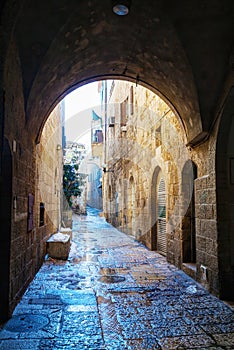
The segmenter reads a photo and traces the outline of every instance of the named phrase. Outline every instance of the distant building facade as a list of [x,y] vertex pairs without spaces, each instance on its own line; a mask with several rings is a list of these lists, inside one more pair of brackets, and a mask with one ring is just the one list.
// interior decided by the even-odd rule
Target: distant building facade
[[102,172],[99,162],[100,164],[99,158],[92,158],[87,161],[87,171],[88,175],[87,182],[87,204],[91,207],[97,208],[97,209],[101,210],[103,209],[102,196]]
[[72,196],[71,201],[72,199],[71,209],[77,214],[86,214],[87,210],[86,211],[87,199],[87,175],[86,170],[84,170],[83,162],[84,162],[87,156],[87,152],[86,148],[84,144],[73,141],[66,141],[64,152],[64,164],[73,166],[73,167],[77,166],[78,170],[76,171],[77,175],[77,181],[79,182],[79,186],[81,191],[81,196]]
[[[103,160],[104,130],[104,125],[103,116],[100,110],[97,114],[97,112],[92,109],[91,132],[91,152],[90,156],[87,160],[86,164],[88,177],[87,180],[87,204],[92,207],[102,210],[103,209],[102,188],[102,164]],[[99,84],[99,93],[101,93],[100,87],[103,85]]]

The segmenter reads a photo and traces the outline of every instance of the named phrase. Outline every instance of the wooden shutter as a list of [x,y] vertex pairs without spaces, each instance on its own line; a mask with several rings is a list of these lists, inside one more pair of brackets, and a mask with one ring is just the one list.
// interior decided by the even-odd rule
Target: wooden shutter
[[157,224],[158,222],[157,233],[157,250],[163,253],[164,254],[166,254],[167,248],[166,226],[166,194],[165,181],[161,178],[158,189],[157,207],[158,211],[157,215],[158,219]]

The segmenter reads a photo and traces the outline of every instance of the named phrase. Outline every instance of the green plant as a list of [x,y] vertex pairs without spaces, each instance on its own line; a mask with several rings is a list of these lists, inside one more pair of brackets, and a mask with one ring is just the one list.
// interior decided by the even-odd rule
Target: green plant
[[79,166],[78,164],[74,164],[70,165],[71,164],[65,164],[63,168],[64,172],[63,173],[63,188],[65,196],[70,206],[72,205],[72,202],[71,197],[74,196],[81,196],[82,190],[82,188],[81,188],[84,184],[84,179],[82,175],[78,173]]

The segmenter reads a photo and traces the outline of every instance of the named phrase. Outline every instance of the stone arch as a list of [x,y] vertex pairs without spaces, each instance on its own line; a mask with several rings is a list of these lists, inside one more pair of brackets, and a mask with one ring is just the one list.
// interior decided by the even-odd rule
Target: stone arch
[[[1,302],[0,311],[0,321],[4,321],[8,318],[10,314],[9,297],[10,291],[9,287],[10,283],[10,255],[11,233],[12,200],[12,156],[10,147],[7,139],[4,137],[3,144],[3,149],[2,153],[4,162],[0,176],[0,218],[1,224],[0,245],[1,267],[0,292],[0,298]],[[17,199],[15,196],[14,200],[15,206],[17,202]]]
[[[94,76],[87,76],[84,81],[78,81],[71,86],[66,87],[66,89],[58,94],[58,96],[54,96],[54,100],[51,100],[49,105],[47,105],[45,109],[40,111],[40,123],[42,124],[37,125],[36,133],[35,138],[36,143],[39,143],[44,126],[49,116],[56,106],[69,94],[75,90],[83,86],[97,81],[108,80],[119,80],[132,82],[136,84],[136,80],[130,76],[119,74],[121,75],[105,74],[102,75]],[[140,79],[137,81],[137,85],[140,85],[145,88],[151,91],[160,97],[168,106],[175,115],[177,119],[180,124],[181,130],[183,130],[186,142],[187,142],[189,138],[185,123],[179,111],[175,106],[172,101],[155,86],[153,86],[149,83]],[[36,126],[31,125],[33,121],[29,119],[27,125],[28,129],[33,130]],[[30,111],[28,111],[30,116]]]
[[196,164],[189,160],[184,164],[182,171],[182,194],[181,199],[182,201],[181,206],[183,209],[183,215],[181,228],[182,232],[182,263],[196,263],[196,240],[195,217],[195,208],[194,185],[194,181],[197,176],[197,169]]
[[[124,75],[138,82],[140,80],[156,89],[155,82],[157,82],[158,90],[171,101],[182,117],[188,136],[188,141],[201,137],[203,132],[207,132],[213,124],[209,115],[216,104],[218,93],[217,87],[221,86],[227,73],[227,64],[233,37],[229,35],[230,31],[232,18],[227,19],[225,27],[217,26],[210,31],[210,22],[214,17],[214,13],[218,16],[224,16],[219,6],[207,10],[207,19],[204,23],[207,34],[207,42],[217,42],[215,46],[217,51],[207,48],[207,55],[197,54],[197,42],[191,44],[191,39],[196,33],[196,29],[188,18],[199,21],[203,8],[187,11],[186,18],[181,18],[181,26],[176,25],[179,13],[183,13],[185,9],[182,4],[178,11],[178,4],[150,1],[147,7],[140,1],[133,1],[131,14],[121,21],[113,12],[110,6],[106,6],[106,2],[89,2],[89,4],[71,1],[64,6],[58,6],[53,2],[40,2],[36,4],[30,1],[20,1],[6,0],[3,16],[4,37],[6,32],[17,37],[17,43],[22,54],[22,67],[24,67],[24,91],[28,118],[35,118],[31,125],[36,124],[36,119],[41,118],[41,112],[57,100],[60,95],[77,83],[77,77],[80,82],[85,82],[89,76],[95,78],[105,74],[109,76],[119,76]],[[203,75],[199,74],[201,64],[216,72],[207,77],[205,85]],[[211,65],[211,58],[216,52],[222,53],[219,60]],[[49,5],[51,16],[45,16]],[[30,27],[33,31],[33,35],[27,36]],[[76,21],[82,17],[81,23]],[[140,17],[136,14],[142,13]],[[223,11],[227,11],[225,6]],[[33,60],[28,59],[33,56]]]
[[218,243],[219,284],[220,297],[229,300],[234,300],[234,237],[234,88],[232,88],[225,102],[221,119],[217,140],[216,163],[216,175],[217,197],[217,223],[218,235],[217,239]]

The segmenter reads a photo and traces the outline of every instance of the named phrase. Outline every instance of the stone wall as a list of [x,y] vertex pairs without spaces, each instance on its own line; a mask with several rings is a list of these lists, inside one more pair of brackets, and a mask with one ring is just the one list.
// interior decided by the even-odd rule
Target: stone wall
[[[5,123],[4,134],[8,141],[11,148],[13,176],[12,181],[12,217],[10,231],[10,238],[6,237],[6,239],[10,239],[10,259],[9,263],[10,267],[9,288],[9,314],[16,304],[33,275],[36,269],[36,252],[33,254],[33,240],[32,238],[33,232],[27,233],[27,202],[29,193],[35,193],[35,162],[33,142],[30,135],[25,128],[26,118],[24,107],[24,101],[21,72],[17,49],[13,41],[9,46],[7,57],[7,62],[4,73],[5,95],[5,108],[4,115]],[[34,264],[31,263],[34,258]]]
[[[11,164],[4,164],[4,166],[12,166],[12,184],[11,195],[12,210],[11,223],[9,227],[9,235],[4,239],[9,241],[9,252],[10,256],[9,267],[9,280],[5,279],[4,284],[5,288],[9,290],[8,304],[9,302],[8,314],[10,315],[22,294],[40,267],[43,261],[45,253],[45,241],[50,234],[55,231],[58,225],[58,211],[59,199],[53,202],[52,193],[60,191],[58,183],[55,190],[54,176],[55,159],[53,153],[45,151],[46,143],[50,137],[44,139],[40,145],[36,146],[36,135],[33,135],[28,128],[22,79],[21,66],[16,46],[13,39],[9,45],[4,73],[5,102],[4,117],[5,121],[4,128],[4,135],[7,140],[11,150],[12,157]],[[39,226],[39,202],[42,201],[42,190],[39,194],[39,185],[44,181],[44,189],[49,192],[44,197],[45,207],[47,211],[46,224],[42,227]],[[47,135],[54,134],[54,127],[58,126],[57,121],[50,125],[49,130]],[[47,173],[43,174],[42,169],[43,158],[48,160],[43,166]],[[55,141],[48,147],[54,147],[59,141]],[[8,213],[2,212],[2,215],[7,217]],[[29,200],[33,206],[29,209]],[[44,180],[39,180],[43,175]],[[59,179],[59,171],[56,178]],[[42,163],[38,162],[40,158]]]
[[115,116],[114,125],[111,124],[107,131],[107,168],[111,170],[104,175],[104,212],[107,220],[125,232],[132,235],[151,249],[158,249],[159,235],[158,193],[159,179],[164,178],[166,191],[166,247],[164,252],[168,261],[183,269],[193,277],[202,283],[211,291],[218,295],[218,269],[215,182],[215,134],[205,143],[195,148],[186,147],[186,135],[179,118],[164,101],[149,90],[131,83],[114,80],[109,103],[109,115]]
[[[50,115],[44,126],[40,141],[40,142],[36,147],[36,187],[35,210],[35,216],[36,226],[38,227],[38,231],[55,232],[59,230],[61,223],[61,206],[60,204],[62,196],[63,162],[62,137],[61,126],[61,107],[59,104]],[[44,224],[43,222],[43,205],[44,207]],[[41,211],[41,219],[40,216],[40,209]]]
[[219,279],[218,256],[218,245],[217,222],[217,210],[215,162],[216,154],[216,140],[217,126],[208,141],[192,150],[191,151],[191,157],[197,166],[197,177],[195,180],[194,190],[195,194],[195,207],[196,239],[196,251],[197,259],[196,263],[197,267],[196,274],[197,280],[205,286],[212,292],[219,296],[220,290]]

